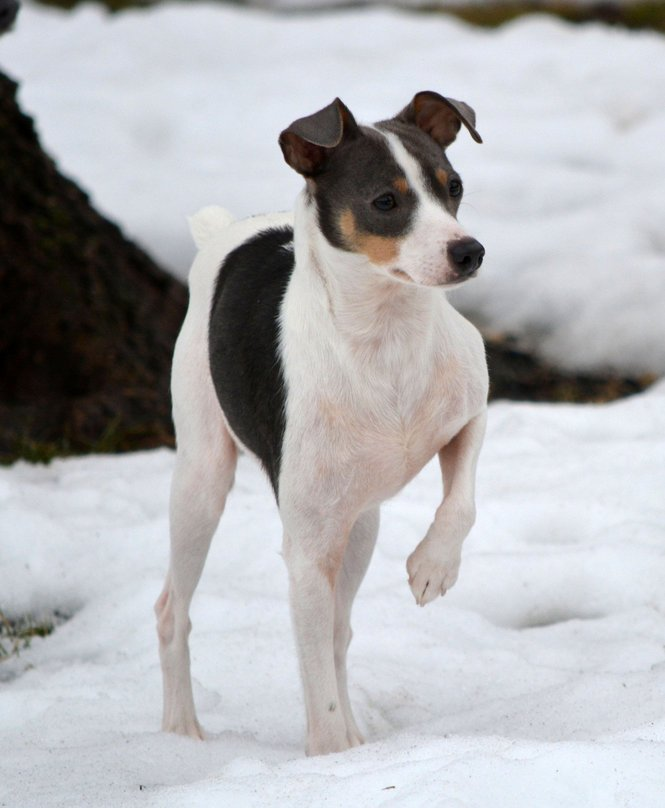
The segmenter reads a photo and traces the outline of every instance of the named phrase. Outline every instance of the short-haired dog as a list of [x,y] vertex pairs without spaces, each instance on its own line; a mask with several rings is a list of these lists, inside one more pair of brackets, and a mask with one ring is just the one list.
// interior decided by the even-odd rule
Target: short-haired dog
[[278,139],[286,162],[306,180],[293,214],[265,215],[235,222],[222,208],[206,208],[191,220],[199,250],[190,273],[190,303],[174,354],[172,388],[177,450],[170,505],[171,559],[165,586],[156,605],[164,686],[163,729],[202,738],[193,703],[188,644],[190,602],[233,481],[239,450],[257,457],[271,481],[283,526],[283,545],[306,706],[308,754],[338,752],[363,742],[349,702],[346,665],[352,603],[369,563],[377,537],[380,504],[398,492],[437,454],[443,477],[443,495],[427,533],[406,561],[409,583],[417,604],[425,605],[446,592],[457,580],[462,544],[475,520],[474,488],[477,461],[485,429],[488,377],[484,346],[479,333],[448,301],[445,293],[477,274],[485,252],[456,220],[464,186],[445,153],[463,125],[478,143],[474,111],[466,104],[424,90],[394,117],[369,126],[359,125],[340,99],[287,127]]

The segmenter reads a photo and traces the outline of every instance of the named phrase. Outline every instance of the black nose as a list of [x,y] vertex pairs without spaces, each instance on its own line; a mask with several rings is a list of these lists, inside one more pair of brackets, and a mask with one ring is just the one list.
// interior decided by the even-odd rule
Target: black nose
[[466,277],[472,274],[479,268],[482,263],[485,252],[484,247],[475,239],[468,237],[451,243],[448,248],[449,259],[452,265],[460,277]]
[[19,3],[15,0],[0,0],[0,34],[8,30],[13,23],[17,15],[19,8]]

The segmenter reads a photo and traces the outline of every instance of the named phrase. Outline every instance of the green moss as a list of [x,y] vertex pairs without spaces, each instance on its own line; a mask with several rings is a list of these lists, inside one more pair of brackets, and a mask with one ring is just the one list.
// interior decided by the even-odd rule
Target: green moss
[[[655,0],[623,6],[612,2],[598,2],[584,6],[580,6],[566,0],[517,0],[513,2],[505,2],[485,7],[472,5],[451,9],[453,13],[469,23],[485,27],[496,27],[526,14],[536,12],[549,13],[573,23],[580,23],[598,21],[634,29],[651,28],[665,33],[665,7],[660,0]],[[440,8],[430,7],[431,12],[435,10],[441,12]]]
[[624,20],[624,24],[632,28],[651,28],[665,33],[665,7],[662,2],[658,3],[651,3],[639,4],[627,7],[623,12]]
[[95,439],[87,441],[70,434],[65,434],[53,440],[40,440],[32,437],[33,429],[25,428],[13,441],[7,450],[0,452],[0,465],[10,465],[19,460],[37,464],[49,464],[54,458],[78,456],[89,454],[115,454],[160,446],[174,447],[174,438],[157,420],[140,425],[128,426],[119,415],[110,420]]
[[18,460],[23,460],[36,464],[49,464],[55,457],[64,456],[72,454],[68,439],[64,438],[60,441],[46,442],[39,442],[27,436],[20,436],[16,441],[14,448],[10,451],[0,454],[0,465],[8,465]]
[[0,662],[19,654],[23,650],[29,648],[33,637],[45,637],[51,634],[55,628],[55,621],[51,619],[38,620],[29,615],[14,619],[9,619],[0,609]]
[[[120,11],[128,8],[145,7],[156,4],[160,0],[99,0],[100,3],[105,6],[111,11]],[[85,1],[83,0],[38,0],[44,5],[49,5],[56,6],[61,8],[70,9]]]

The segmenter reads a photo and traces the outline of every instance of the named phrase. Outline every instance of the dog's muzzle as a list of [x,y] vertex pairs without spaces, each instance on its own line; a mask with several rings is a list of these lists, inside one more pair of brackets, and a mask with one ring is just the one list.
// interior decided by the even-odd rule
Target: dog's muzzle
[[451,243],[448,247],[448,256],[450,264],[459,278],[464,279],[472,276],[478,269],[482,263],[486,251],[481,243],[471,237],[463,238]]

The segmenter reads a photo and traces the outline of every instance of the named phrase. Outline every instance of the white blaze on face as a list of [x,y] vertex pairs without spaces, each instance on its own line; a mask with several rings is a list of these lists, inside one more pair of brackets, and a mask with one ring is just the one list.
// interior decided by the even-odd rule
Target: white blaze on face
[[408,183],[418,201],[413,224],[409,233],[402,239],[399,254],[394,263],[394,268],[407,275],[417,284],[437,286],[455,283],[459,278],[448,259],[448,247],[450,243],[469,236],[440,201],[429,192],[419,163],[407,150],[397,136],[391,133],[381,132],[386,138],[395,159],[403,170]]

